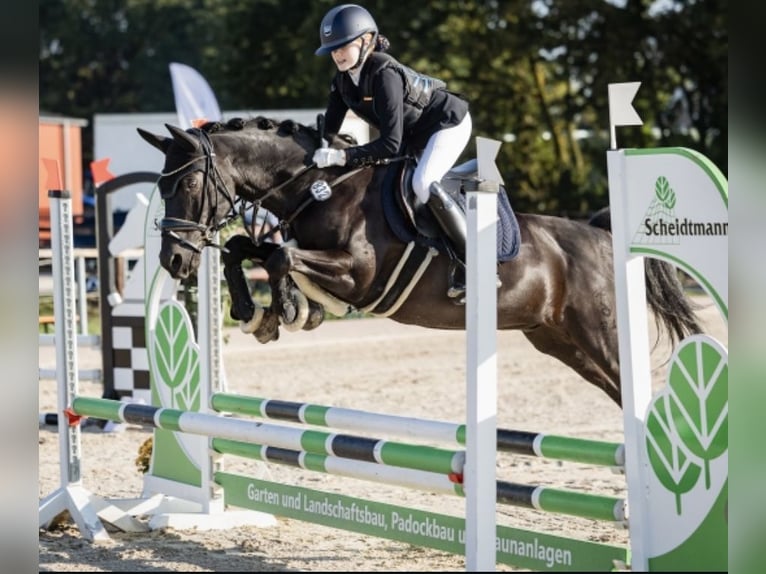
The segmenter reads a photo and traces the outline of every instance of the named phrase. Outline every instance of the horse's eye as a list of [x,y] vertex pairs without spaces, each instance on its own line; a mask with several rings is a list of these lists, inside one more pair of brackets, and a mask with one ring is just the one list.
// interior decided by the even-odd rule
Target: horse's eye
[[189,177],[191,178],[187,178],[186,185],[187,189],[191,190],[195,190],[198,186],[198,182],[196,177]]

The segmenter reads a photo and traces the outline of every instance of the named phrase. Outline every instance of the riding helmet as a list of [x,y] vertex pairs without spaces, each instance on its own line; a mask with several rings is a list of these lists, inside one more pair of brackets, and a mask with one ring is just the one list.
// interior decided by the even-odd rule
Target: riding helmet
[[335,7],[326,13],[320,25],[319,33],[321,45],[316,51],[315,55],[325,55],[343,46],[368,32],[377,35],[378,31],[377,25],[368,11],[359,5],[351,4],[345,4]]

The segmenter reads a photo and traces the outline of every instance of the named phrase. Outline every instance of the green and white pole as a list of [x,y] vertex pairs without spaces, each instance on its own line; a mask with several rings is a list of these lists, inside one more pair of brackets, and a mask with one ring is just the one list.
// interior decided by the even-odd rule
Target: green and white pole
[[[388,435],[417,441],[453,444],[466,446],[466,425],[443,421],[423,419],[308,403],[272,399],[227,393],[214,393],[211,399],[212,409],[218,412],[233,413],[308,425]],[[604,466],[620,469],[624,468],[624,444],[517,430],[497,429],[497,450],[503,452]]]
[[115,421],[145,425],[177,433],[184,433],[206,437],[224,438],[242,442],[265,444],[281,448],[305,451],[314,454],[326,454],[380,464],[444,474],[463,475],[465,462],[465,452],[411,444],[276,425],[247,420],[223,417],[213,414],[135,404],[128,404],[113,400],[87,397],[76,397],[71,407],[77,414]]
[[[309,470],[418,489],[435,493],[468,496],[467,485],[463,485],[464,452],[455,453],[432,447],[405,444],[299,429],[193,412],[188,412],[90,397],[76,397],[71,409],[79,415],[158,428],[170,431],[210,437],[212,449],[221,454],[228,454],[303,468]],[[495,484],[496,502],[548,512],[621,523],[625,523],[624,500],[606,496],[500,481]]]

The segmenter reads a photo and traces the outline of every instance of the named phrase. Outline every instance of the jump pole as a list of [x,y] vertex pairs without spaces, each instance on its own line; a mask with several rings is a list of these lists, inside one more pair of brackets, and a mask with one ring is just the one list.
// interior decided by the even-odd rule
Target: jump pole
[[[297,464],[309,470],[318,470],[388,484],[394,484],[441,493],[466,495],[460,477],[464,473],[465,451],[451,451],[431,446],[394,442],[363,436],[343,435],[196,412],[125,403],[119,401],[86,397],[75,397],[71,409],[77,416],[94,416],[116,422],[128,423],[209,437],[212,451],[263,460],[265,451],[269,461],[298,463],[303,456],[304,464]],[[497,502],[554,513],[564,514],[625,524],[624,499],[595,494],[501,481],[497,481]]]
[[[293,423],[353,431],[371,432],[422,441],[432,441],[461,446],[466,445],[466,425],[451,422],[371,412],[355,409],[227,393],[214,393],[211,398],[211,407],[215,412],[240,414],[266,419],[288,421]],[[619,473],[624,471],[624,444],[519,430],[497,428],[497,449],[502,452],[610,467]]]

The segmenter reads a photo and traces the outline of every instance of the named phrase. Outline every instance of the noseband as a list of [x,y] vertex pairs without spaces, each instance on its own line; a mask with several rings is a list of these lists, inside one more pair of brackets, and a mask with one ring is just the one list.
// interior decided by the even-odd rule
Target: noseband
[[[194,133],[198,136],[202,153],[194,157],[178,168],[168,172],[161,172],[160,178],[176,175],[177,177],[169,193],[161,194],[163,200],[171,199],[177,193],[177,186],[184,177],[196,171],[203,171],[203,184],[202,191],[204,208],[204,198],[210,197],[212,188],[213,202],[213,213],[217,214],[219,193],[230,203],[230,210],[225,218],[210,225],[180,218],[166,217],[155,223],[162,235],[170,237],[183,246],[200,254],[204,247],[211,246],[226,252],[229,250],[214,241],[217,232],[228,225],[237,215],[236,205],[237,201],[229,191],[214,162],[215,155],[209,135],[197,127],[189,131]],[[198,231],[202,234],[202,241],[197,245],[180,236],[177,232]],[[196,165],[199,161],[204,161],[204,169],[199,169]]]

